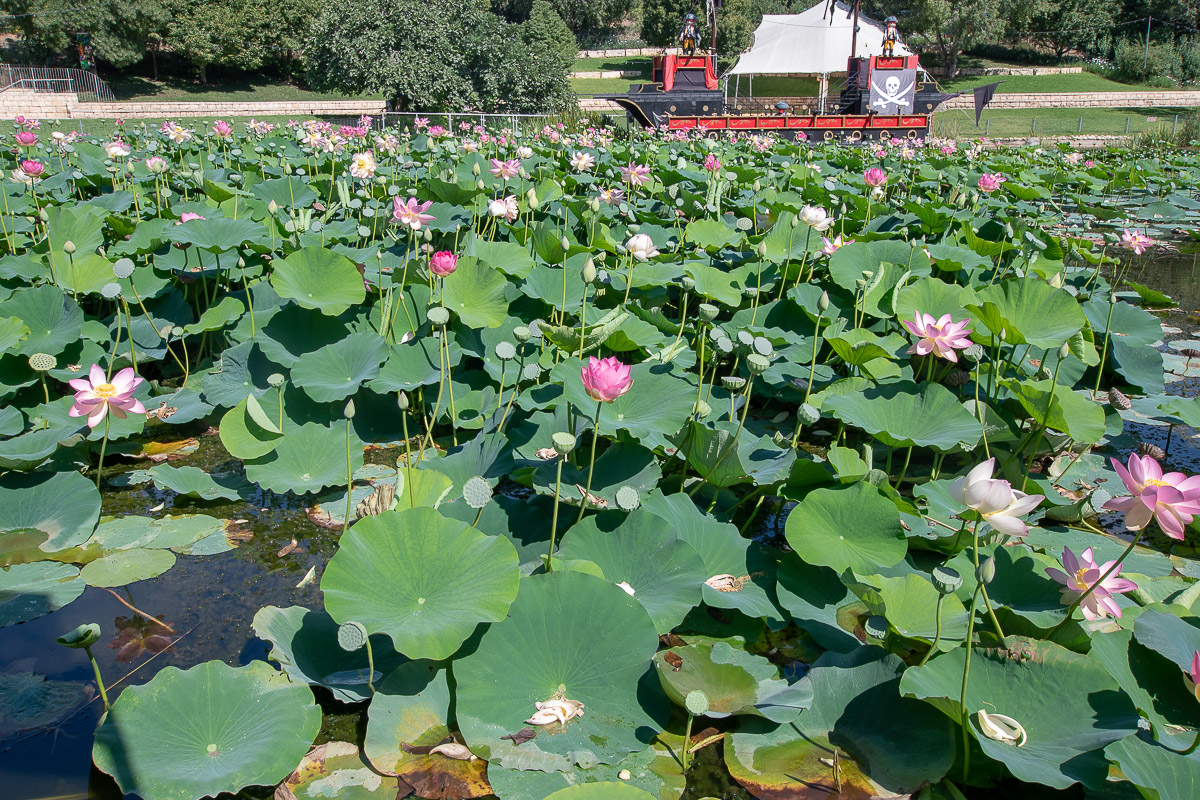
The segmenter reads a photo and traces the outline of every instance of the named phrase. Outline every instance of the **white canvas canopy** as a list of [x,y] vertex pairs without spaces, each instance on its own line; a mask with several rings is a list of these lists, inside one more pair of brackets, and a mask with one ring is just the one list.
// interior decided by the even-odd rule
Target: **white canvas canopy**
[[[845,71],[851,48],[853,19],[847,17],[852,7],[839,1],[833,10],[827,14],[828,2],[820,2],[803,13],[792,15],[765,15],[755,32],[753,46],[749,52],[742,54],[728,75],[823,75]],[[862,57],[881,54],[885,26],[860,15],[855,55]],[[908,55],[912,52],[898,41],[895,48],[896,55]]]

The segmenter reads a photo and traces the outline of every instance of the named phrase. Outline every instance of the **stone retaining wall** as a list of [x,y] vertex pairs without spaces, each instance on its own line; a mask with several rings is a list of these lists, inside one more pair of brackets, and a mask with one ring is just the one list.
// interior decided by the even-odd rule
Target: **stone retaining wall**
[[990,76],[994,75],[1001,76],[1007,75],[1012,76],[1038,76],[1068,74],[1081,74],[1084,70],[1082,66],[1068,66],[1064,67],[1038,67],[1016,68],[995,67],[991,68],[961,68],[957,71],[959,76]]
[[577,57],[581,59],[606,58],[636,56],[654,56],[666,53],[680,54],[680,49],[676,47],[665,48],[661,47],[644,47],[642,48],[622,48],[595,50],[580,50]]
[[277,102],[119,102],[111,103],[97,102],[81,103],[72,94],[55,94],[18,90],[0,91],[0,119],[11,119],[20,114],[41,119],[96,119],[101,118],[146,119],[198,117],[290,117],[378,115],[386,108],[383,100],[340,100]]
[[[1133,91],[1129,92],[1047,93],[996,93],[988,107],[992,109],[1019,108],[1124,108],[1147,107],[1200,107],[1200,91]],[[973,94],[967,93],[944,104],[942,108],[974,108]]]
[[637,78],[643,76],[643,72],[639,70],[623,70],[619,71],[583,71],[570,73],[569,77],[573,79],[594,79]]

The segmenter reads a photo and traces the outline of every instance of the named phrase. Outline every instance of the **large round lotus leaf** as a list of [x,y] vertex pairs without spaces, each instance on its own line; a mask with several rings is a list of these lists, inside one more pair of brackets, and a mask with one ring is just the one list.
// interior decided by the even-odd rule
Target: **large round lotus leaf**
[[1015,278],[977,290],[975,302],[967,305],[967,309],[986,330],[981,330],[976,326],[975,339],[984,341],[988,329],[996,337],[1003,331],[1008,345],[1029,344],[1041,349],[1056,349],[1084,327],[1087,320],[1076,299],[1064,289],[1052,287],[1045,281]]
[[399,776],[403,784],[411,787],[419,798],[473,798],[493,794],[486,777],[487,765],[483,760],[457,760],[438,753],[429,753],[429,748],[452,741],[448,724],[452,697],[445,669],[437,669],[429,662],[421,660],[405,664],[394,671],[379,685],[369,707],[367,728],[363,749],[373,768],[386,775]]
[[[848,654],[824,653],[801,683],[811,683],[814,695],[812,706],[794,722],[776,726],[764,721],[748,720],[725,742],[725,760],[732,776],[758,798],[887,797],[910,794],[927,782],[935,783],[947,773],[955,758],[955,733],[951,722],[934,710],[900,695],[899,684],[904,665],[896,656],[876,647],[862,647]],[[833,749],[840,751],[841,793],[837,791],[830,759]]]
[[548,796],[545,800],[654,800],[654,796],[639,788],[618,782],[608,782],[587,783],[569,787],[559,790]]
[[0,477],[0,530],[35,529],[47,534],[48,538],[40,547],[47,552],[69,548],[82,543],[91,535],[99,518],[101,499],[94,483],[76,471],[53,473],[28,473],[8,472]]
[[[388,351],[385,362],[378,374],[369,384],[370,388],[379,392],[411,392],[419,386],[437,383],[441,376],[441,365],[444,355],[440,354],[439,339],[428,335],[411,339],[407,342],[393,344]],[[450,363],[451,369],[459,364],[464,356],[457,342],[451,341],[449,345]]]
[[837,419],[866,431],[882,442],[892,447],[929,446],[945,453],[959,448],[972,449],[979,441],[983,432],[981,424],[964,409],[954,394],[939,384],[925,383],[919,388],[910,382],[905,381],[829,398],[822,405]]
[[704,563],[692,547],[680,539],[653,514],[640,509],[622,519],[599,515],[589,516],[570,530],[556,557],[565,560],[588,560],[599,566],[605,579],[615,583],[625,583],[633,589],[633,595],[648,611],[659,633],[666,633],[679,624],[689,611],[701,602],[701,587],[707,578]]
[[683,739],[682,735],[677,736],[671,747],[662,742],[661,735],[654,745],[632,754],[613,764],[598,764],[586,769],[578,767],[566,772],[543,772],[536,770],[505,769],[492,762],[488,768],[488,779],[496,796],[505,800],[543,800],[558,790],[571,786],[600,782],[612,782],[620,780],[622,771],[629,771],[627,784],[650,793],[657,800],[679,800],[685,790],[685,780],[677,754]]
[[37,353],[57,355],[79,339],[84,316],[80,307],[57,287],[50,284],[44,284],[36,287],[20,289],[4,301],[4,315],[19,319],[29,330],[29,335],[17,346],[17,352],[27,356]]
[[235,500],[239,498],[242,490],[249,488],[247,483],[241,476],[223,475],[215,476],[197,467],[175,467],[168,464],[159,464],[148,471],[157,486],[167,488],[180,494],[208,501],[220,499]]
[[175,563],[175,555],[171,550],[136,548],[115,551],[85,565],[80,574],[88,585],[100,587],[117,587],[156,577],[170,569]]
[[502,325],[508,314],[508,302],[506,298],[506,290],[509,284],[504,274],[473,257],[459,257],[456,271],[444,279],[444,296],[439,294],[445,306],[466,325],[471,328],[495,328]]
[[372,332],[360,332],[349,336],[320,350],[302,355],[292,369],[291,380],[317,402],[330,402],[339,401],[355,393],[362,384],[378,376],[381,365],[387,356],[387,345],[382,337]]
[[907,543],[897,507],[868,482],[862,481],[845,487],[814,490],[792,509],[785,523],[785,535],[789,544],[803,560],[811,564],[830,567],[839,573],[851,568],[856,574],[868,575],[899,563],[906,553]]
[[318,246],[309,246],[296,251],[275,264],[271,279],[271,285],[281,297],[293,299],[303,308],[316,309],[327,315],[336,316],[365,300],[365,290],[363,280],[354,263],[346,257]]
[[296,768],[276,789],[274,800],[328,800],[333,797],[339,800],[393,800],[402,795],[399,782],[393,777],[382,776],[375,772],[365,760],[355,744],[335,741],[316,746],[304,757]]
[[932,277],[923,277],[912,282],[897,290],[894,310],[898,318],[911,320],[916,311],[938,318],[945,314],[951,314],[954,321],[961,321],[969,317],[964,305],[974,300],[974,292],[968,287],[964,287]]
[[92,688],[89,683],[49,680],[43,675],[31,672],[2,672],[0,676],[0,741],[23,733],[49,727],[68,716],[92,696]]
[[[877,272],[882,264],[890,264],[902,269],[896,275],[908,269],[915,275],[924,275],[930,272],[930,259],[920,244],[894,239],[868,242],[864,241],[852,242],[837,250],[829,260],[830,275],[837,284],[848,291],[854,291],[858,280],[862,280],[864,271]],[[892,277],[891,284],[896,282]]]
[[354,434],[347,445],[345,428],[327,427],[314,423],[308,423],[287,432],[271,453],[258,460],[245,462],[246,475],[249,480],[278,493],[293,492],[299,494],[318,491],[328,486],[344,485],[348,479],[346,453],[349,446],[352,471],[364,464],[362,444]]
[[[1135,732],[1139,720],[1131,700],[1118,690],[1116,682],[1097,661],[1049,642],[1009,636],[1009,650],[975,649],[972,660],[966,700],[971,732],[987,755],[1005,764],[1018,779],[1063,789],[1078,781],[1087,786],[1102,786],[1109,770],[1102,750],[1110,743]],[[965,653],[962,647],[935,657],[923,667],[909,668],[900,684],[905,695],[926,699],[953,718],[959,720],[959,702]],[[1022,748],[983,736],[976,717],[979,710],[1007,715],[1021,724],[1029,736]]]
[[781,722],[794,720],[802,709],[808,706],[812,698],[810,684],[802,682],[794,686],[780,676],[778,668],[765,658],[734,647],[724,640],[713,643],[690,644],[661,651],[655,655],[655,666],[661,683],[668,696],[680,707],[685,707],[685,699],[691,691],[702,691],[708,699],[709,709],[704,716],[722,718],[737,714],[750,714]]
[[[238,247],[247,242],[255,240],[263,236],[264,232],[262,225],[249,220],[241,220],[219,217],[208,219],[194,220],[166,229],[173,241],[193,244],[199,248],[214,253],[218,253]],[[236,264],[236,256],[221,259],[222,268],[233,269]]]
[[1200,650],[1200,627],[1191,622],[1166,612],[1155,610],[1139,616],[1134,625],[1134,637],[1141,645],[1158,653],[1168,660],[1174,663],[1179,670],[1184,671],[1189,669],[1194,653]]
[[443,659],[453,654],[481,622],[497,622],[504,619],[517,594],[519,577],[516,550],[508,539],[487,536],[464,523],[444,517],[431,507],[392,511],[358,521],[344,537],[320,580],[327,610],[339,624],[357,620],[370,632],[390,635],[398,650],[411,658]]
[[337,699],[349,703],[371,699],[368,677],[372,678],[377,688],[387,674],[406,660],[397,654],[385,637],[377,636],[371,640],[375,673],[370,676],[368,655],[365,647],[346,652],[338,643],[338,624],[326,613],[295,606],[284,608],[266,605],[255,614],[252,625],[255,635],[273,644],[269,657],[280,664],[285,673],[295,681],[320,685],[330,690]]
[[[457,718],[466,743],[481,757],[510,769],[570,770],[575,763],[585,767],[600,763],[612,763],[644,747],[659,728],[642,702],[653,702],[654,692],[638,689],[647,674],[659,637],[644,607],[618,587],[605,580],[573,571],[525,578],[507,619],[485,632],[476,651],[456,662],[454,670],[457,687]],[[524,721],[535,713],[535,703],[561,697],[584,704],[583,715],[547,726],[529,726]]]
[[877,575],[861,576],[848,587],[863,600],[871,614],[885,617],[893,629],[902,636],[932,642],[941,631],[940,649],[950,649],[965,639],[968,622],[968,614],[961,601],[952,593],[942,600],[940,613],[936,613],[938,606],[938,591],[926,575],[911,573],[896,577]]
[[0,570],[0,628],[37,618],[69,604],[81,595],[86,585],[80,577],[80,570],[72,565],[41,561],[36,563],[18,564]]
[[185,671],[168,665],[143,686],[126,686],[97,732],[92,756],[97,767],[114,777],[124,793],[136,793],[146,800],[194,800],[224,792],[236,792],[249,785],[274,785],[286,777],[301,760],[319,731],[322,716],[308,685],[294,683],[264,662],[256,661],[237,669],[218,661],[208,661]]
[[700,510],[687,494],[662,495],[656,492],[645,499],[642,508],[663,519],[679,538],[692,546],[702,559],[708,578],[720,575],[732,575],[740,580],[724,587],[730,591],[721,591],[706,584],[701,587],[704,603],[708,606],[738,610],[751,617],[778,621],[781,627],[785,617],[773,601],[775,565],[771,555],[759,545],[742,537],[734,525],[722,522]]
[[1200,781],[1200,751],[1184,756],[1154,741],[1143,732],[1116,742],[1106,749],[1107,757],[1115,762],[1124,776],[1142,790],[1142,795],[1153,800],[1194,800]]

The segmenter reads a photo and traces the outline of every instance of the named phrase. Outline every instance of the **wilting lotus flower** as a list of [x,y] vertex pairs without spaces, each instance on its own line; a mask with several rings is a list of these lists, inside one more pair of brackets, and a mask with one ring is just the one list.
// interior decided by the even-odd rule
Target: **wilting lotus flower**
[[1103,505],[1104,509],[1126,512],[1125,525],[1130,530],[1142,530],[1154,517],[1167,536],[1179,540],[1184,540],[1184,527],[1192,522],[1195,515],[1200,513],[1200,476],[1187,477],[1181,472],[1163,473],[1160,464],[1152,457],[1131,454],[1127,468],[1114,458],[1110,461],[1132,496],[1112,498]]
[[644,262],[651,258],[658,256],[659,252],[656,248],[653,241],[649,235],[640,233],[631,237],[627,242],[626,246],[630,254],[639,262]]
[[233,129],[229,124],[223,120],[217,120],[211,128],[212,131],[217,137],[225,139],[231,138],[233,134]]
[[1148,248],[1154,244],[1154,240],[1151,238],[1134,230],[1124,229],[1121,239],[1123,245],[1132,250],[1135,254],[1140,255],[1144,253]]
[[431,200],[419,204],[415,197],[409,196],[404,203],[397,196],[393,201],[393,210],[392,221],[399,224],[408,226],[415,231],[420,229],[424,223],[435,220],[435,216],[424,213],[431,205]]
[[935,321],[931,315],[923,314],[917,309],[913,321],[903,320],[902,324],[912,334],[918,337],[918,341],[908,349],[907,353],[925,355],[930,353],[956,363],[957,359],[954,349],[966,349],[972,345],[969,336],[973,331],[964,329],[970,322],[969,318],[959,322],[953,322],[950,314],[946,314]]
[[[1054,568],[1047,568],[1046,573],[1055,581],[1064,585],[1061,594],[1061,600],[1065,606],[1072,604],[1116,564],[1115,560],[1099,564],[1094,561],[1092,548],[1086,548],[1078,558],[1068,547],[1064,547],[1062,562],[1067,572]],[[1122,612],[1112,595],[1128,592],[1137,588],[1137,584],[1130,580],[1117,577],[1122,569],[1119,564],[1103,581],[1097,585],[1080,605],[1084,617],[1090,621],[1108,616],[1121,617]]]
[[17,132],[15,135],[15,139],[18,145],[25,147],[32,147],[38,140],[37,134],[31,131],[22,130]]
[[164,172],[168,169],[168,165],[166,161],[160,157],[156,156],[151,157],[146,159],[144,163],[148,171],[155,174],[160,174]]
[[639,186],[649,182],[650,169],[648,166],[638,165],[631,161],[628,166],[618,168],[621,173],[623,181],[633,186]]
[[361,152],[354,155],[350,164],[349,171],[352,176],[359,179],[370,179],[375,173],[377,165],[372,153],[368,152]]
[[536,711],[531,718],[524,721],[528,724],[537,725],[549,725],[555,723],[564,724],[571,719],[583,715],[584,704],[573,700],[553,698],[544,702],[535,702]]
[[851,239],[843,240],[842,235],[837,235],[833,240],[826,237],[822,237],[823,246],[821,251],[825,256],[830,256],[839,249],[847,244],[851,244],[855,241]]
[[977,185],[979,190],[989,194],[998,190],[1003,183],[1007,181],[1005,177],[999,173],[983,173],[980,177]]
[[713,154],[711,153],[706,156],[704,163],[704,167],[707,171],[716,172],[721,169],[721,161]]
[[822,207],[805,205],[800,209],[799,218],[803,223],[820,232],[824,232],[832,226],[834,221]]
[[948,489],[952,498],[980,514],[994,529],[1003,534],[1013,536],[1024,536],[1029,530],[1022,518],[1035,509],[1045,498],[1041,495],[1030,495],[1012,488],[1008,481],[992,478],[996,460],[992,458],[974,467],[966,476],[957,478]]
[[612,402],[630,389],[633,384],[630,367],[622,363],[615,357],[600,359],[589,357],[589,363],[581,368],[581,379],[585,390],[589,397],[599,402]]
[[886,174],[881,168],[873,167],[864,171],[863,176],[865,183],[872,188],[876,187],[880,187],[886,184],[888,179]]
[[533,157],[533,149],[527,146],[521,146],[516,149],[516,155],[521,159],[527,159]]
[[453,252],[447,251],[440,251],[433,254],[430,259],[430,270],[436,275],[443,277],[453,273],[456,269],[457,265],[457,257]]
[[571,167],[577,171],[582,172],[590,171],[593,167],[595,163],[595,159],[591,154],[584,152],[574,152],[570,162]]
[[489,173],[506,181],[515,177],[519,174],[520,166],[519,162],[516,160],[501,161],[497,159],[490,159],[491,168]]
[[603,190],[600,195],[600,199],[608,206],[615,206],[620,204],[624,198],[624,191],[618,188]]
[[104,371],[97,363],[90,368],[89,378],[71,379],[68,384],[75,390],[75,401],[69,412],[70,417],[86,416],[88,426],[93,429],[102,421],[109,410],[119,419],[124,419],[128,413],[143,414],[147,411],[140,401],[133,397],[134,390],[144,381],[129,367],[120,371],[108,382]]
[[503,217],[510,223],[515,221],[519,214],[519,208],[517,199],[513,194],[502,199],[496,199],[489,202],[488,209],[489,215],[493,217]]
[[195,220],[205,220],[206,218],[197,213],[189,212],[184,212],[180,217],[180,219],[174,224],[179,225]]

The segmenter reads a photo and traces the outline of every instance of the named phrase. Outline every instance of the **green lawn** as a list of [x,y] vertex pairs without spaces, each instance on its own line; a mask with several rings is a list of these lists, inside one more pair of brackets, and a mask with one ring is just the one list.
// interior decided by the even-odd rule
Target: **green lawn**
[[118,76],[107,80],[118,101],[167,102],[218,102],[261,101],[265,102],[343,99],[359,99],[345,94],[315,92],[274,79],[256,77],[224,81],[219,84],[201,84],[197,82],[177,79],[156,82],[139,76]]
[[949,110],[935,115],[932,131],[933,135],[954,138],[976,138],[987,134],[993,137],[1038,136],[1059,136],[1078,135],[1082,124],[1082,134],[1102,135],[1125,134],[1128,118],[1128,133],[1137,133],[1163,126],[1169,129],[1176,114],[1180,115],[1181,125],[1184,116],[1195,113],[1195,109],[1175,108],[1096,108],[1086,109],[1038,108],[1034,109],[1016,109],[984,110],[978,129],[975,125],[973,110]]
[[962,91],[999,81],[1004,81],[997,90],[1001,93],[1089,92],[1103,92],[1136,91],[1149,88],[1145,86],[1120,83],[1092,73],[1084,72],[1068,74],[1036,76],[1014,76],[994,75],[962,76],[953,80],[939,80],[939,86],[948,91]]
[[637,69],[648,75],[651,69],[652,61],[651,57],[643,56],[628,56],[624,57],[577,59],[572,68],[572,72],[631,70]]

